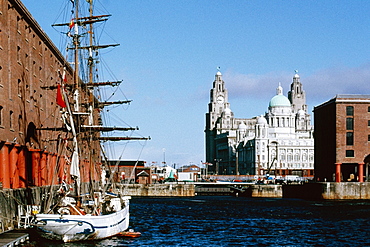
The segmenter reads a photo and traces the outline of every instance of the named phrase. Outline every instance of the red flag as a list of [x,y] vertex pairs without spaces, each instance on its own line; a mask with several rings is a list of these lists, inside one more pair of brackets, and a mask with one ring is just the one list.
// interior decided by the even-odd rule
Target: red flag
[[69,24],[69,28],[72,29],[74,25],[75,24],[73,19],[72,18]]
[[58,82],[57,89],[57,95],[56,99],[57,103],[60,107],[65,108],[66,106],[66,104],[63,97],[61,90],[60,84]]

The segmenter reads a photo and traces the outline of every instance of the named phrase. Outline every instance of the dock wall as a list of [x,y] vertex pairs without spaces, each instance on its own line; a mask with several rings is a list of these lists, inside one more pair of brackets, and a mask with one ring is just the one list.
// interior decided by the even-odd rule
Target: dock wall
[[282,196],[282,186],[280,185],[253,185],[249,188],[251,191],[251,197],[262,197],[281,198]]
[[308,183],[303,185],[299,185],[283,186],[283,196],[286,198],[297,198],[313,200],[349,200],[366,199],[370,199],[370,182],[318,182],[316,183]]
[[232,184],[211,183],[207,184],[196,185],[195,189],[196,195],[233,195],[239,197],[239,196],[248,197],[282,197],[282,186],[273,184],[265,185],[258,185],[250,184],[246,185],[238,184],[230,185]]
[[284,198],[293,198],[313,200],[347,200],[370,199],[370,182],[339,182],[341,183],[333,182],[318,182],[316,183],[294,184],[284,185],[268,184],[256,185],[258,184],[243,185],[236,185],[213,183],[198,185],[195,187],[196,195],[230,195],[247,197]]
[[347,200],[370,199],[370,183],[366,182],[339,182],[341,183],[333,182],[319,182],[317,183],[308,183],[301,185],[296,184],[288,185],[253,185],[248,188],[250,197],[265,197],[288,198],[293,198],[313,200]]
[[169,197],[174,196],[178,197],[187,196],[195,196],[195,184],[177,184],[175,183],[173,184],[122,184],[118,185],[121,191],[124,195],[133,196],[152,196]]

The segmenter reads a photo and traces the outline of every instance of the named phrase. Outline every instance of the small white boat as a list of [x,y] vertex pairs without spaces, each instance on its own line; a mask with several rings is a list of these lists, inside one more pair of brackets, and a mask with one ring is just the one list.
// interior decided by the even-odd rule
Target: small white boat
[[[71,211],[80,210],[71,205],[60,208],[60,214],[36,214],[36,222],[39,233],[42,237],[52,240],[61,240],[64,242],[70,242],[88,240],[102,239],[114,236],[126,230],[129,226],[129,201],[130,197],[126,196],[124,197],[111,199],[111,203],[110,207],[118,209],[116,211],[106,215],[103,214],[99,215],[83,214],[83,213],[76,215],[62,213],[71,213]],[[119,208],[121,204],[123,207]]]

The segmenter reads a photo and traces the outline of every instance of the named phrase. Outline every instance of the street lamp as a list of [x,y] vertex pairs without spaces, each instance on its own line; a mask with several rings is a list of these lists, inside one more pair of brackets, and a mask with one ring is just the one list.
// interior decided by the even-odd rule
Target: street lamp
[[165,153],[166,149],[164,148],[162,149],[163,153],[163,163],[164,167],[166,164],[165,157]]
[[221,159],[214,159],[214,160],[216,163],[216,170],[215,171],[216,175],[218,175],[219,167],[219,162],[223,160]]

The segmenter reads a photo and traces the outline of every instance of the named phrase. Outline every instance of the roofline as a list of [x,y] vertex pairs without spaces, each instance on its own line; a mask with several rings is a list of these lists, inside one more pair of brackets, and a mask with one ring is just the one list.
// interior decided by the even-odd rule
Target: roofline
[[19,12],[24,19],[25,19],[34,26],[34,30],[35,32],[49,49],[61,63],[61,64],[65,66],[69,72],[73,73],[73,69],[70,65],[66,60],[60,51],[44,31],[28,10],[20,0],[8,0]]
[[370,95],[360,94],[338,94],[334,96],[334,97],[327,101],[317,106],[315,106],[313,111],[317,110],[316,109],[324,107],[329,104],[334,103],[370,103]]

